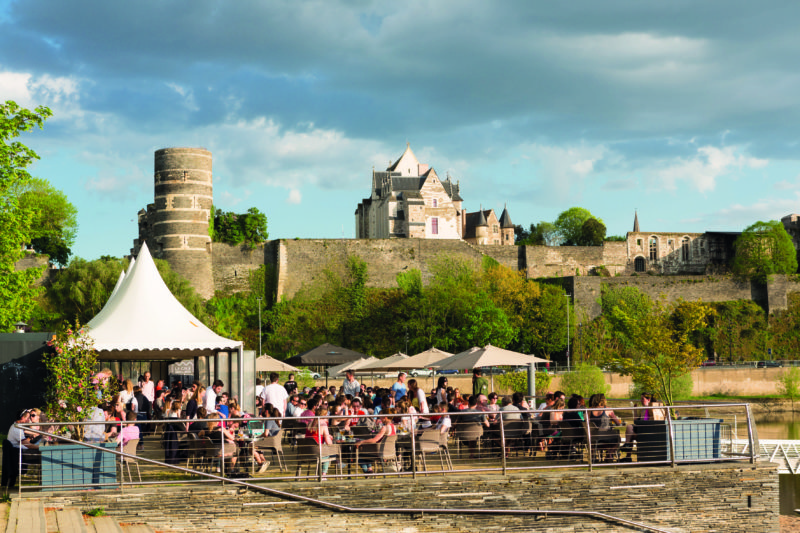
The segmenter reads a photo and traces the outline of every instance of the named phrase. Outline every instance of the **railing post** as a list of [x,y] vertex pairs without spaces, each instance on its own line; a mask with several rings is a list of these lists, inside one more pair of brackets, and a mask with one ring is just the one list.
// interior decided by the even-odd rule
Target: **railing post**
[[750,460],[751,464],[754,464],[757,456],[755,448],[755,440],[753,434],[752,423],[752,419],[751,408],[749,403],[745,404],[747,418],[748,438],[749,445],[750,449]]
[[592,459],[593,455],[591,433],[591,426],[589,420],[589,413],[588,409],[584,409],[584,420],[586,431],[587,448],[588,460],[588,467],[590,472],[592,471],[593,465]]
[[671,466],[674,468],[676,467],[675,451],[674,432],[672,421],[672,414],[670,406],[666,406],[666,418],[668,434],[668,440]]
[[412,421],[410,434],[411,438],[411,458],[412,476],[413,480],[417,478],[416,459],[416,444],[415,427],[413,423],[413,418],[411,418]]
[[507,474],[506,444],[505,438],[504,425],[502,414],[499,415],[500,419],[501,452],[502,462],[502,468],[503,476]]
[[[22,497],[21,496],[22,478],[22,457],[23,455],[21,446],[18,450],[18,474],[17,478],[18,486],[18,496]],[[23,438],[24,436],[24,429],[20,428],[23,432]]]
[[321,429],[319,426],[320,421],[317,417],[318,451],[318,466],[316,472],[319,482],[323,481],[322,480],[322,462],[323,456],[322,452],[323,444],[323,438],[321,433]]
[[[225,478],[225,436],[222,432],[224,429],[224,427],[220,428],[221,434],[221,443],[222,441],[221,450],[221,456],[220,467],[221,477]],[[223,480],[223,486],[225,483],[224,479]]]

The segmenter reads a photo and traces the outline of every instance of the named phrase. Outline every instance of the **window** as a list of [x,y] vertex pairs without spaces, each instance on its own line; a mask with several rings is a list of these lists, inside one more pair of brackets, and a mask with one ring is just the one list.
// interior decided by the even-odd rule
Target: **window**
[[438,233],[438,218],[432,218],[431,221],[431,233],[435,235],[439,234]]
[[510,235],[508,234],[505,235],[505,240],[508,241],[510,240]]
[[634,264],[634,268],[635,272],[645,272],[645,266],[646,268],[645,259],[640,256],[635,258]]
[[438,203],[437,199],[433,199],[432,201],[434,209],[436,207],[438,207]]
[[501,242],[497,239],[495,239],[494,242],[495,245],[499,245],[500,243]]
[[642,239],[637,239],[636,241],[636,245],[639,247],[643,246],[642,245]]
[[681,246],[682,254],[682,260],[685,262],[689,261],[690,257],[690,250],[689,246],[690,240],[688,237],[683,237]]
[[649,245],[650,259],[652,261],[656,261],[658,258],[657,242],[657,238],[655,237],[651,237],[649,241]]
[[495,234],[499,233],[499,226],[497,225],[493,225],[493,233]]

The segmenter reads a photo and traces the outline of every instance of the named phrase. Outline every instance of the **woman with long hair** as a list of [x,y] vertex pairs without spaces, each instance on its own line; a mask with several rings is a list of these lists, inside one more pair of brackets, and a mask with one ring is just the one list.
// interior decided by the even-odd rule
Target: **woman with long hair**
[[[317,444],[333,445],[333,439],[329,431],[324,418],[315,418],[310,421],[305,434],[306,438],[313,438]],[[329,467],[332,460],[332,456],[325,456],[321,458],[321,470],[323,479],[326,478]],[[328,414],[328,408],[325,406],[319,406],[313,414],[317,417],[326,417]]]
[[[396,435],[396,430],[391,416],[397,414],[393,408],[389,408],[386,410],[381,412],[380,417],[380,421],[383,425],[377,434],[373,437],[356,443],[356,448],[369,444],[378,444],[384,437]],[[373,473],[373,468],[370,462],[365,461],[361,461],[361,466],[364,473]]]
[[447,396],[448,380],[447,376],[439,376],[437,384],[436,393],[436,404],[447,403]]
[[[423,389],[420,388],[416,379],[410,379],[407,384],[408,388],[408,395],[410,399],[412,407],[414,407],[419,414],[426,415],[430,413],[426,395]],[[419,424],[420,428],[427,428],[432,425],[428,417],[419,417]],[[412,418],[412,426],[416,424],[413,424],[414,420]]]

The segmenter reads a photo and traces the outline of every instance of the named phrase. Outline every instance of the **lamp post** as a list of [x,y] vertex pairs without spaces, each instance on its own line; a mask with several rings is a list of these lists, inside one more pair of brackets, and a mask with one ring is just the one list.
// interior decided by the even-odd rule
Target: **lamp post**
[[262,298],[257,298],[258,305],[259,327],[259,350],[258,356],[259,358],[262,354],[262,332],[261,309],[261,304]]
[[570,365],[570,305],[569,294],[565,294],[567,305],[566,303],[567,323],[567,347],[566,351],[567,365],[567,371],[569,371]]

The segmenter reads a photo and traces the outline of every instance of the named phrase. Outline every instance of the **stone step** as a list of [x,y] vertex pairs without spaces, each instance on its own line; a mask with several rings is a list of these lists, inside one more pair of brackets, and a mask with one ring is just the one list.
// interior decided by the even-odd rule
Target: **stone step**
[[56,510],[55,515],[58,530],[61,533],[88,533],[88,532],[82,513],[76,509],[69,509],[65,510]]
[[10,507],[9,503],[0,503],[0,531],[5,532],[7,527],[8,517]]
[[145,524],[125,524],[121,526],[123,533],[156,533],[149,525]]

